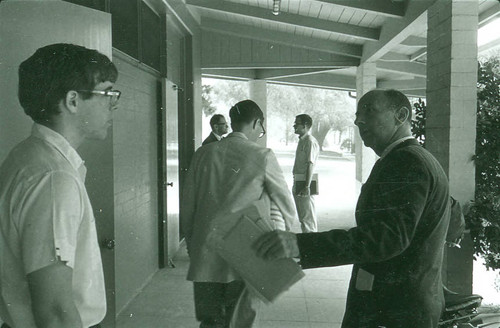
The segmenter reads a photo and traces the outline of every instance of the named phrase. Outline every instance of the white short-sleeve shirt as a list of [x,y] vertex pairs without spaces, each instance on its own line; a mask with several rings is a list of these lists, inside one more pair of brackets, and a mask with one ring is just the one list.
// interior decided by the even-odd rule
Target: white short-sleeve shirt
[[[297,147],[295,160],[293,168],[293,175],[305,175],[306,171],[309,164],[316,164],[317,159],[319,155],[320,150],[319,145],[317,141],[311,134],[306,134],[299,138],[299,141]],[[302,180],[304,178],[301,176]]]
[[12,327],[35,327],[31,306],[27,278],[28,274],[50,265],[59,260],[64,262],[73,269],[73,299],[82,320],[83,328],[97,324],[104,318],[106,311],[106,302],[103,272],[93,212],[84,184],[86,171],[83,161],[63,136],[45,126],[34,124],[31,136],[16,146],[10,153],[0,168],[0,318]]

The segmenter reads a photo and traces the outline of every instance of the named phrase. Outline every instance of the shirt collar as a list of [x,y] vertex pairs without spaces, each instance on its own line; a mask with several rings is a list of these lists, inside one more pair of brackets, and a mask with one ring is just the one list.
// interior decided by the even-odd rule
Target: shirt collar
[[302,140],[310,136],[310,132],[307,133],[306,132],[303,136],[299,136],[299,139]]
[[47,127],[40,124],[34,123],[32,130],[32,136],[43,140],[47,142],[57,149],[70,163],[77,171],[84,165],[84,162],[74,148],[70,144],[62,135],[55,131]]
[[226,137],[237,137],[242,138],[248,140],[247,136],[244,133],[240,132],[232,132]]
[[220,141],[222,137],[222,136],[217,135],[217,134],[212,131],[212,133],[218,141]]
[[385,157],[388,153],[398,145],[405,141],[414,138],[411,136],[406,136],[395,141],[388,146],[382,153],[380,157],[381,159]]

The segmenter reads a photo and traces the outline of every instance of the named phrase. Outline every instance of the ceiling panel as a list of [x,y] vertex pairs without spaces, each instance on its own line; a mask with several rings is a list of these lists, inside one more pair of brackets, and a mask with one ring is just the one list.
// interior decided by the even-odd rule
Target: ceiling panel
[[339,22],[344,23],[348,23],[353,15],[354,15],[355,11],[355,10],[347,8],[345,9],[344,9],[338,21]]

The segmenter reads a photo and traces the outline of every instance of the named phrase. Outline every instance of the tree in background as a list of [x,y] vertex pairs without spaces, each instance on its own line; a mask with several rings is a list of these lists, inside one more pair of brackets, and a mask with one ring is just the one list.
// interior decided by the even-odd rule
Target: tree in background
[[[338,131],[339,144],[342,140],[342,135],[354,122],[354,105],[349,102],[349,97],[345,91],[330,90],[272,84],[268,84],[267,104],[268,126],[279,129],[281,134],[280,138],[287,146],[290,140],[297,140],[292,127],[296,115],[303,113],[309,114],[313,119],[312,133],[322,149],[327,135],[330,131]],[[211,85],[203,85],[202,89],[203,111],[206,116],[211,115],[217,111],[217,107],[228,109],[237,102],[248,98],[248,87],[244,81],[214,80]]]
[[496,56],[481,62],[478,69],[477,116],[476,149],[474,159],[476,170],[476,181],[475,198],[469,212],[465,217],[474,242],[475,253],[483,257],[487,268],[500,269],[500,58]]
[[212,79],[212,84],[202,84],[202,109],[205,116],[210,116],[217,112],[223,111],[227,111],[236,103],[242,100],[248,99],[248,90],[246,82],[216,79]]
[[426,117],[425,115],[426,109],[426,105],[424,101],[419,97],[418,100],[413,104],[414,108],[414,115],[411,123],[413,136],[418,140],[421,145],[425,147],[425,121]]
[[202,85],[202,110],[205,115],[206,116],[210,116],[214,114],[216,110],[215,106],[213,104],[213,99],[212,101],[213,93],[213,87],[210,85]]
[[278,85],[268,85],[268,115],[275,115],[285,121],[284,137],[287,144],[289,139],[294,137],[292,126],[296,115],[303,113],[310,115],[313,120],[313,125],[311,131],[313,135],[318,141],[319,145],[323,149],[325,138],[330,131],[337,131],[339,136],[338,144],[341,142],[342,136],[349,126],[353,126],[354,116],[354,107],[349,101],[347,92],[334,90]]
[[[478,67],[476,142],[476,150],[473,159],[475,163],[475,198],[465,216],[467,225],[474,243],[474,253],[484,258],[486,267],[493,269],[500,269],[500,60],[498,55],[481,61]],[[420,99],[414,105],[415,117],[412,123],[412,133],[424,147],[425,145],[425,113],[426,107],[425,102]]]

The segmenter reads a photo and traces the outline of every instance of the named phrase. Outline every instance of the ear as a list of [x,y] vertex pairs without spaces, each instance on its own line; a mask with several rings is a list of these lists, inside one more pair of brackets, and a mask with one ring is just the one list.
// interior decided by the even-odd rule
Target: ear
[[71,113],[73,113],[73,114],[77,112],[78,106],[80,99],[78,92],[71,90],[69,91],[68,91],[64,99],[63,100],[63,104],[66,109]]
[[400,107],[400,108],[396,110],[395,115],[396,121],[400,123],[400,124],[404,124],[406,122],[410,115],[409,110],[407,107]]

